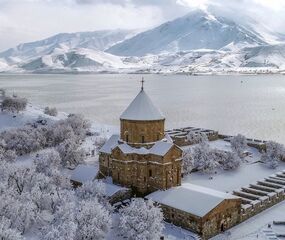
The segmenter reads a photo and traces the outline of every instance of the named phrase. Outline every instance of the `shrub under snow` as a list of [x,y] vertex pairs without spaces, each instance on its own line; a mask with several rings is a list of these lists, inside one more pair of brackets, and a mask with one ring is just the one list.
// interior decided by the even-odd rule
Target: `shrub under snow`
[[120,231],[124,238],[135,240],[146,240],[159,239],[162,233],[164,227],[163,222],[163,215],[162,210],[158,207],[154,205],[153,201],[149,200],[146,201],[140,198],[137,198],[132,200],[130,204],[120,210]]
[[55,108],[50,107],[52,108],[48,107],[47,107],[44,109],[44,113],[51,116],[57,116],[58,112],[56,108],[54,107]]
[[16,159],[16,155],[14,151],[12,150],[7,150],[6,148],[6,144],[4,140],[3,139],[0,143],[0,164],[1,162],[1,161],[5,161],[12,162]]
[[270,141],[266,142],[266,152],[263,153],[261,157],[261,161],[265,163],[269,168],[271,168],[275,169],[279,165],[279,161],[284,158],[285,154],[285,150],[284,145],[278,143],[273,141]]
[[21,98],[15,97],[5,96],[2,102],[1,107],[2,111],[6,111],[14,113],[17,113],[26,109],[27,103],[27,99],[25,98]]

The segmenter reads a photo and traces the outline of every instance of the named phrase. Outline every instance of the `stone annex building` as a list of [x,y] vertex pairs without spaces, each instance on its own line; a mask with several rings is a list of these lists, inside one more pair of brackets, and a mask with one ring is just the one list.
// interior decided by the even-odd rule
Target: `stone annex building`
[[134,194],[153,200],[161,205],[166,220],[184,228],[188,229],[201,235],[203,239],[207,239],[235,225],[240,222],[241,208],[241,199],[233,195],[191,184],[181,184],[182,168],[182,149],[173,143],[172,139],[165,133],[165,118],[162,114],[154,105],[144,90],[142,85],[142,89],[120,117],[120,135],[113,135],[104,145],[100,150],[99,161],[99,172],[102,177],[112,176],[113,183],[132,189]]
[[165,135],[165,118],[159,110],[154,105],[144,90],[142,85],[142,89],[120,117],[120,136],[114,134],[100,150],[99,162],[100,174],[104,176],[111,176],[114,183],[131,188],[137,195],[143,195],[158,190],[168,189],[172,187],[181,185],[182,150],[176,145]]

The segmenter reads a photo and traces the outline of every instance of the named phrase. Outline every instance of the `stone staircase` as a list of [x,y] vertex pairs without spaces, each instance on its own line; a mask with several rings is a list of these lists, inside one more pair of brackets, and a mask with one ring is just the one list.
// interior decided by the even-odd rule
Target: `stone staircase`
[[274,174],[266,178],[255,183],[241,188],[241,189],[233,191],[233,195],[240,197],[242,201],[242,221],[243,221],[264,210],[284,200],[285,200],[285,170]]
[[277,237],[275,232],[271,229],[265,229],[264,228],[263,233],[268,240],[279,240],[279,238]]

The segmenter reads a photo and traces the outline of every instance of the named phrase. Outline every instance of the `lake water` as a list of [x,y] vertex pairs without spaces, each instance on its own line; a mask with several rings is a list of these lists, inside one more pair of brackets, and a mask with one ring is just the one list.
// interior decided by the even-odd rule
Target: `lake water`
[[[277,140],[285,144],[285,77],[281,75],[237,76],[206,76],[162,75],[144,75],[145,81],[145,89],[154,102],[162,111],[166,117],[166,128],[174,128],[190,126],[209,128],[228,134],[234,134],[241,133],[253,138]],[[142,75],[115,75],[0,75],[0,87],[28,98],[32,103],[42,106],[55,106],[61,111],[84,114],[88,118],[101,123],[119,126],[119,116],[140,90],[140,82]]]

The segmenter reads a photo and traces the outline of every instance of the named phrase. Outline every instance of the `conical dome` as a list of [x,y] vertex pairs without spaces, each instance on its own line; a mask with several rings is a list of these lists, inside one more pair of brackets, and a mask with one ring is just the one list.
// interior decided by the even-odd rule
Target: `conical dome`
[[143,88],[122,114],[120,117],[121,120],[129,120],[144,121],[161,120],[165,119],[165,118],[159,109],[154,105],[149,97],[145,92]]

